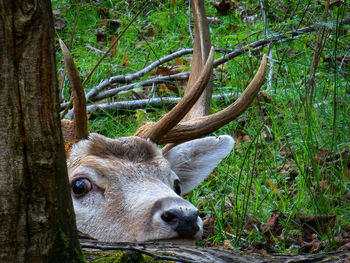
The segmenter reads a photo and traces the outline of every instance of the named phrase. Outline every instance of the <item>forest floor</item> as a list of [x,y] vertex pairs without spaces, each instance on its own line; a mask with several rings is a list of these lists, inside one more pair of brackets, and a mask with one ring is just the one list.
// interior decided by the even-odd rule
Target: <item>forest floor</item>
[[[263,53],[267,54],[269,66],[265,83],[258,97],[251,107],[235,121],[217,131],[213,135],[228,134],[235,138],[235,148],[206,181],[185,197],[200,209],[204,221],[205,235],[198,245],[204,247],[220,247],[233,251],[238,250],[263,255],[312,253],[350,249],[350,83],[350,12],[350,4],[345,1],[228,1],[230,6],[205,0],[206,10],[209,19],[212,45],[216,47],[215,59],[220,59],[235,51],[242,51],[223,63],[217,63],[213,76],[214,95],[222,99],[213,100],[211,114],[227,106],[242,92],[254,74]],[[181,97],[186,84],[186,75],[190,68],[192,41],[191,36],[193,27],[187,1],[109,1],[105,0],[83,1],[52,0],[57,38],[63,39],[70,48],[75,62],[83,79],[86,93],[99,87],[98,95],[87,102],[93,106],[108,102],[119,106],[96,111],[91,106],[89,125],[89,130],[112,138],[131,135],[145,122],[156,120],[168,110],[166,99],[157,103],[125,108],[121,103],[125,101],[140,103],[142,99],[172,98]],[[70,98],[69,84],[63,80],[63,59],[57,43],[57,65],[62,97],[62,110]],[[115,46],[111,45],[120,35],[134,15],[148,2],[146,7],[121,37]],[[145,74],[137,74],[153,62],[170,55],[170,59],[157,65]],[[171,81],[158,78],[182,73],[183,77]],[[109,52],[94,72],[94,67],[110,47]],[[105,92],[117,87],[122,89],[112,94]],[[101,85],[107,81],[114,81],[109,87]],[[126,75],[131,76],[130,81],[120,80]]]

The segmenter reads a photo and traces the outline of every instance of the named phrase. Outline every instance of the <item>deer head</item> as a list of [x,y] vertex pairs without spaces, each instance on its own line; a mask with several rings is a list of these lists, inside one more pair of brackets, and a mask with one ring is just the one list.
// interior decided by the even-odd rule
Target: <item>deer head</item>
[[[210,93],[210,81],[212,70],[214,51],[210,46],[209,32],[202,1],[191,1],[194,12],[196,37],[194,46],[193,63],[189,83],[183,98],[173,109],[156,123],[149,123],[140,128],[134,136],[111,139],[98,134],[88,134],[86,122],[86,100],[77,70],[64,43],[60,41],[73,94],[74,121],[63,120],[61,124],[66,148],[68,173],[78,230],[102,241],[141,242],[149,240],[178,238],[199,239],[202,234],[202,223],[197,208],[179,196],[189,192],[206,178],[225,156],[229,154],[235,142],[230,136],[204,137],[239,116],[251,103],[262,85],[265,76],[266,60],[264,56],[256,75],[247,88],[233,104],[218,113],[208,116],[203,115],[205,110],[190,110],[197,101],[195,108],[204,109],[206,104],[206,94],[199,99],[204,90]],[[161,151],[156,144],[169,144]]]

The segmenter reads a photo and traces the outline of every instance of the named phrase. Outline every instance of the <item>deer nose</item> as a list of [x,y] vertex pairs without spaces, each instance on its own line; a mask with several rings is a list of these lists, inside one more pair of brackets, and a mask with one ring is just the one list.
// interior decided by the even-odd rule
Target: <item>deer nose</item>
[[178,233],[179,237],[190,238],[194,236],[200,229],[200,228],[197,223],[199,214],[198,210],[194,209],[187,208],[178,207],[180,208],[176,208],[163,211],[161,215],[161,219],[175,231]]

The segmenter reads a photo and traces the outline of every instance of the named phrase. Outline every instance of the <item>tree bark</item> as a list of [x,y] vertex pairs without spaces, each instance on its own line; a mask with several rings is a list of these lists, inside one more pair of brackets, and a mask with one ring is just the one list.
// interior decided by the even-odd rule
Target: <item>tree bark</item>
[[[201,262],[202,263],[259,263],[283,263],[287,262],[292,263],[319,262],[336,263],[342,262],[346,263],[350,261],[350,255],[349,251],[338,251],[325,253],[293,255],[263,255],[247,253],[237,250],[228,250],[218,247],[204,248],[182,244],[175,244],[163,242],[150,242],[142,244],[105,243],[87,239],[81,239],[81,245],[85,252],[88,259],[92,260],[103,257],[103,254],[97,252],[110,251],[117,253],[120,251],[129,251],[153,257],[155,261],[160,260],[172,262],[193,263]],[[106,253],[105,257],[113,255],[110,253]]]
[[60,129],[58,93],[56,75],[54,45],[54,28],[50,0],[1,0],[0,5],[0,95],[0,243],[0,262],[76,262],[81,261],[81,252],[76,233],[75,218],[69,188],[62,137]]

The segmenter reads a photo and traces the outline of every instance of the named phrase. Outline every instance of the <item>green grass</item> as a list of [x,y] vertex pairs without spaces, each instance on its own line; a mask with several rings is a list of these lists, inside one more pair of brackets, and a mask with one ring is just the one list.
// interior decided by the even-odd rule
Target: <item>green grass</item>
[[[340,161],[321,164],[315,162],[314,157],[321,149],[326,149],[332,155],[349,148],[350,122],[350,101],[349,64],[342,68],[334,62],[335,56],[349,55],[349,25],[338,30],[329,22],[329,30],[316,74],[316,86],[311,106],[305,103],[306,83],[309,75],[316,37],[316,33],[308,33],[295,40],[273,45],[274,73],[271,89],[266,91],[266,83],[261,90],[270,96],[270,100],[256,102],[236,121],[221,128],[215,135],[226,134],[235,135],[238,130],[250,137],[250,141],[240,142],[209,178],[186,197],[208,217],[215,216],[215,233],[206,242],[220,244],[225,240],[231,240],[233,245],[238,248],[250,244],[274,252],[295,253],[291,246],[297,243],[298,236],[306,228],[296,222],[295,215],[336,215],[336,223],[325,229],[321,221],[317,230],[320,240],[328,239],[350,231],[350,201],[345,198],[344,192],[350,189],[349,177],[344,174],[345,164]],[[84,88],[89,90],[103,80],[111,76],[136,72],[157,59],[179,49],[193,47],[188,32],[187,1],[151,1],[147,8],[119,41],[116,55],[105,59]],[[87,46],[106,51],[111,41],[97,42],[96,33],[100,25],[100,19],[113,18],[122,20],[122,26],[114,32],[107,32],[107,37],[120,32],[142,5],[141,1],[136,1],[133,5],[120,1],[83,2],[71,51],[83,79],[101,57]],[[221,24],[210,27],[213,46],[235,49],[254,41],[264,38],[264,26],[258,1],[239,1],[243,10],[251,10],[258,17],[253,21],[243,21],[239,8],[226,16],[218,16],[216,10],[206,1],[207,16],[219,17]],[[322,17],[323,7],[316,1],[274,1],[267,6],[269,32],[275,34],[315,24]],[[101,114],[89,121],[90,131],[113,137],[132,135],[141,123],[159,118],[166,110],[151,110],[146,117],[140,112]],[[249,52],[226,63],[223,70],[216,69],[214,73],[214,93],[224,92],[218,87],[233,87],[225,90],[243,91],[257,68],[262,53]],[[64,30],[57,31],[57,37],[68,43],[79,1],[54,0],[52,5],[68,23]],[[275,236],[263,233],[258,225],[265,225],[273,210],[280,214],[279,221],[283,228],[282,234]],[[328,21],[341,21],[349,11],[349,3],[330,8]],[[228,101],[212,103],[212,113],[228,105]],[[57,68],[62,71],[62,56],[57,46]],[[249,219],[256,226],[250,232],[245,229],[244,224]],[[337,245],[330,243],[325,249],[335,249]],[[129,99],[131,94],[126,94],[119,99]],[[123,66],[123,59],[129,62],[129,66]],[[66,90],[66,99],[70,96]],[[267,54],[267,47],[262,52]]]

